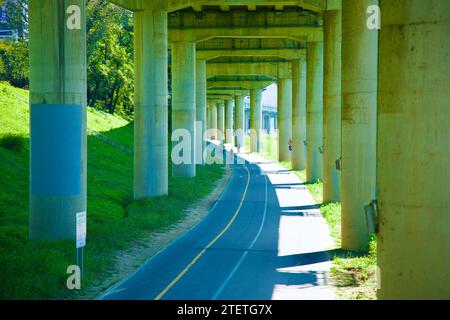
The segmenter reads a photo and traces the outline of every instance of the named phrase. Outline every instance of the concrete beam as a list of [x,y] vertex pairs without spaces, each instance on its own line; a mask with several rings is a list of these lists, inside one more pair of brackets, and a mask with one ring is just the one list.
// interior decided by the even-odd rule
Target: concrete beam
[[285,62],[269,63],[271,62],[261,63],[257,62],[253,63],[249,62],[243,63],[234,63],[230,64],[220,63],[207,63],[207,78],[218,76],[235,76],[239,75],[256,76],[260,76],[262,75],[273,78],[290,78],[292,75],[292,64],[289,62]]
[[250,110],[250,152],[260,152],[262,149],[262,89],[252,89],[250,95],[250,105],[251,103]]
[[169,29],[169,38],[171,42],[184,41],[195,42],[199,42],[214,38],[285,38],[303,42],[315,42],[320,41],[323,37],[323,32],[322,27],[310,26],[306,26],[262,27],[232,27],[213,26],[206,28],[199,28],[187,29],[186,27],[178,29],[173,27]]
[[207,91],[208,95],[228,95],[232,96],[241,95],[249,95],[249,91],[251,90],[239,90],[233,89],[227,90],[221,89],[223,90],[213,89],[208,89]]
[[260,89],[265,88],[272,84],[276,82],[275,80],[273,81],[213,81],[209,80],[207,84],[208,89],[216,87],[221,87],[240,88],[244,88],[249,90],[252,89]]
[[70,30],[60,25],[66,18],[66,1],[42,0],[31,0],[29,5],[30,17],[30,169],[29,235],[31,239],[74,239],[76,234],[76,213],[86,212],[87,171],[86,104],[86,13],[84,0],[75,0],[70,2],[80,8],[81,28]]
[[342,10],[331,10],[325,12],[324,41],[324,97],[323,138],[323,200],[335,202],[340,201],[340,171],[336,167],[336,162],[341,156],[341,74],[342,16]]

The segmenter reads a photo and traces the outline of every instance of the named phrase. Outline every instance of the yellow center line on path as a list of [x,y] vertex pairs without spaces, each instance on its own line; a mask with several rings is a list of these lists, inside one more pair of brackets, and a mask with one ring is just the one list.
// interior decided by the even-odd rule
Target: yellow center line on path
[[210,247],[220,239],[231,226],[235,220],[239,213],[241,209],[248,190],[251,175],[247,167],[244,164],[243,168],[244,167],[247,172],[247,183],[238,207],[232,218],[222,231],[194,258],[185,268],[184,270],[180,272],[177,276],[161,293],[156,296],[154,300],[160,300],[189,270],[203,255]]

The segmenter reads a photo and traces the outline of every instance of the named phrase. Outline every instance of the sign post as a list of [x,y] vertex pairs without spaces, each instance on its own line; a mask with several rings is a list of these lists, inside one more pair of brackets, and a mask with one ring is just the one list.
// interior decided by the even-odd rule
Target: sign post
[[86,244],[87,224],[87,217],[86,212],[80,212],[76,214],[76,263],[78,267],[79,265],[79,261],[78,254],[80,248],[81,250],[81,278],[83,278],[84,274],[84,248]]

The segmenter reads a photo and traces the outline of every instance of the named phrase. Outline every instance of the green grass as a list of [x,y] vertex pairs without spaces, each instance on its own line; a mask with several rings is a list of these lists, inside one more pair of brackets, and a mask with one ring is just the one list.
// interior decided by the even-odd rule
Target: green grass
[[[224,165],[198,166],[196,178],[172,178],[169,173],[169,196],[136,203],[132,202],[133,166],[132,156],[90,135],[88,140],[88,237],[85,252],[86,277],[84,283],[86,289],[111,274],[114,270],[115,257],[117,253],[148,237],[150,232],[163,230],[184,217],[186,209],[194,202],[203,198],[212,191],[217,181],[225,175]],[[36,299],[77,298],[77,293],[66,289],[67,266],[75,263],[74,243],[70,241],[29,241],[28,235],[29,113],[28,103],[22,101],[28,99],[28,92],[2,84],[0,88],[0,293],[0,299]],[[133,146],[133,124],[117,116],[111,115],[88,108],[88,131],[98,131],[131,150]]]

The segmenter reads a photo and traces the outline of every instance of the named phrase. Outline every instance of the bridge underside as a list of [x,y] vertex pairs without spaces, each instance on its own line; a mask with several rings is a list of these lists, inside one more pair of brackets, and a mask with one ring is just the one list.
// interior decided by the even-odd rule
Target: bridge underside
[[[449,298],[450,294],[450,200],[448,193],[450,172],[442,160],[450,158],[448,72],[450,2],[437,0],[421,1],[361,0],[246,0],[169,0],[114,0],[113,3],[134,11],[135,73],[134,199],[138,200],[167,195],[168,191],[168,61],[171,54],[172,90],[172,130],[182,129],[193,137],[190,150],[185,155],[190,161],[172,165],[173,176],[192,177],[196,175],[196,165],[201,165],[205,141],[200,146],[194,145],[196,133],[204,137],[208,129],[213,131],[213,137],[241,147],[245,147],[245,98],[250,95],[250,152],[262,151],[262,92],[270,84],[277,82],[278,161],[290,161],[295,170],[305,170],[309,182],[324,181],[324,201],[342,201],[342,248],[365,252],[371,235],[367,222],[377,225],[380,298]],[[30,236],[34,238],[73,238],[75,234],[75,213],[86,211],[86,13],[84,0],[72,0],[81,9],[82,25],[79,30],[59,30],[60,22],[65,20],[64,0],[30,0],[30,53],[31,149]],[[42,123],[43,113],[57,122],[70,123],[73,143],[61,149],[57,138],[50,135],[57,127],[49,128]],[[369,5],[379,5],[383,13],[381,30],[367,28]],[[37,169],[36,165],[50,163],[56,153],[61,175],[54,177],[54,169],[48,165]],[[366,206],[376,200],[376,220],[366,219]],[[39,143],[43,131],[54,144]]]

